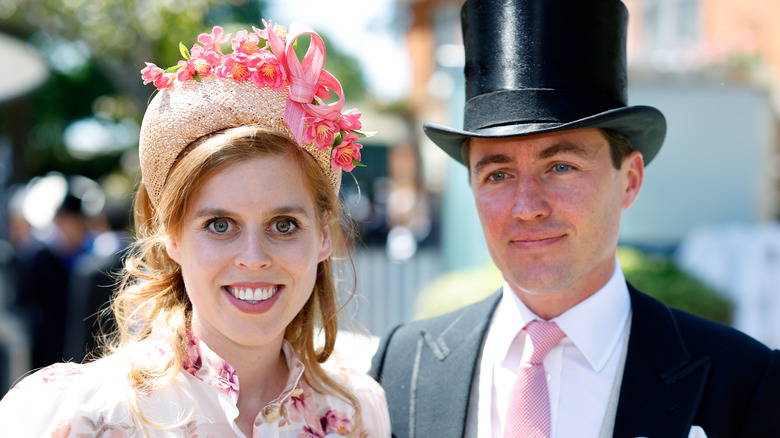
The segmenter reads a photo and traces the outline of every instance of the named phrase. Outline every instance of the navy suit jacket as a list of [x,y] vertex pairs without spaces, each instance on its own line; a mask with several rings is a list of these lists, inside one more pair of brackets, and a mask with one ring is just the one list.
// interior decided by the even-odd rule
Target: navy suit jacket
[[[629,286],[632,310],[632,321],[624,373],[614,428],[613,437],[686,438],[693,424],[702,427],[709,438],[743,437],[748,438],[780,437],[780,351],[772,350],[737,330],[673,309]],[[489,322],[501,295],[497,293],[483,301],[439,317],[398,326],[384,337],[373,360],[371,374],[384,386],[390,411],[393,435],[398,438],[450,438],[463,437],[472,382]]]

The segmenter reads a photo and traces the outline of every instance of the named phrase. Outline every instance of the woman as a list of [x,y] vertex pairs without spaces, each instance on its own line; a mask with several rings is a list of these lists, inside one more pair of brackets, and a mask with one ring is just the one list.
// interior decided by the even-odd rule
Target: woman
[[[44,369],[21,381],[0,403],[0,423],[8,436],[249,436],[258,437],[389,436],[389,420],[381,387],[365,375],[323,364],[333,351],[338,320],[333,254],[346,251],[338,201],[341,172],[360,164],[359,112],[343,111],[343,93],[337,80],[323,69],[324,47],[318,35],[303,25],[294,23],[289,34],[280,27],[237,32],[231,54],[223,54],[220,45],[228,39],[217,26],[190,50],[182,50],[185,60],[166,72],[149,63],[141,74],[160,89],[145,113],[139,145],[143,178],[134,203],[137,240],[112,307],[119,331],[103,357],[86,365],[58,364]],[[293,43],[302,33],[311,35],[309,50],[301,63],[293,50]],[[315,349],[315,336],[324,331],[324,347]]]

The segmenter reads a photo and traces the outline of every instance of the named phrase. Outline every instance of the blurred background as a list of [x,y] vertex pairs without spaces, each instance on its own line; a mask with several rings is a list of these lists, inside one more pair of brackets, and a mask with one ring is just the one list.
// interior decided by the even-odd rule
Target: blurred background
[[[362,110],[364,128],[378,133],[364,141],[363,167],[344,178],[343,199],[361,233],[353,252],[357,296],[346,307],[358,332],[378,336],[400,322],[441,313],[484,298],[503,283],[487,252],[463,166],[452,161],[422,134],[422,121],[435,121],[462,127],[464,53],[460,37],[459,0],[189,0],[0,0],[0,144],[0,394],[27,371],[61,360],[82,360],[97,329],[95,314],[110,299],[113,273],[130,238],[132,192],[140,178],[137,154],[139,123],[154,87],[141,85],[140,71],[146,61],[172,66],[180,59],[178,43],[191,47],[197,35],[221,24],[229,33],[270,19],[284,25],[303,19],[325,38],[328,54],[325,67],[342,81],[349,107]],[[653,105],[665,113],[670,129],[663,149],[647,170],[640,200],[623,217],[619,255],[627,277],[635,286],[673,306],[735,326],[776,349],[780,343],[780,195],[780,139],[778,135],[780,95],[780,3],[773,0],[624,0],[629,10],[629,103]],[[361,347],[363,364],[371,356]]]

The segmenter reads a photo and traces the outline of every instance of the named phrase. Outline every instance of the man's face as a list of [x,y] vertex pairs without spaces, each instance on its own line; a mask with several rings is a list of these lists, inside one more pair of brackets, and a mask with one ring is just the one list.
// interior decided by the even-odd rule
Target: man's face
[[584,129],[521,137],[494,139],[472,138],[469,158],[470,178],[478,212],[491,256],[506,280],[521,299],[554,301],[565,310],[601,288],[612,275],[621,213],[633,203],[640,189],[643,175],[643,162],[640,152],[632,152],[619,170],[612,165],[608,142],[598,129]]

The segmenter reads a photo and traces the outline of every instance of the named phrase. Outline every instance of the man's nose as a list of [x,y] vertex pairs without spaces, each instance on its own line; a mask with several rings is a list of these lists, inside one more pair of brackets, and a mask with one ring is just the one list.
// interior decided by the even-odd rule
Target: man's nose
[[512,212],[513,218],[519,220],[528,221],[547,217],[550,213],[550,207],[547,201],[543,182],[537,177],[533,175],[525,175],[518,178],[515,189],[514,202]]

